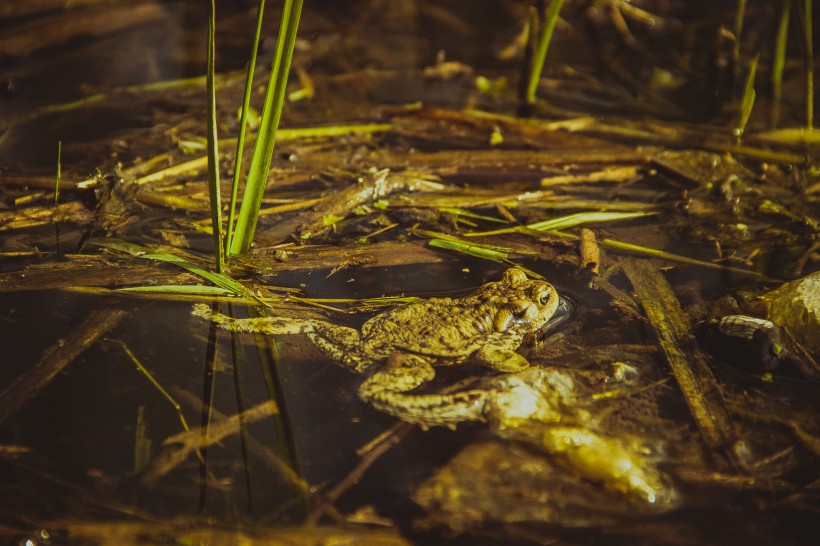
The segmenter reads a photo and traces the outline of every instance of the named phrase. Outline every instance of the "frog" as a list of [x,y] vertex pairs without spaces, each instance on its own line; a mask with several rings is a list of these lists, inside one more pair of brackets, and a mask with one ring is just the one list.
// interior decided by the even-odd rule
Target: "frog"
[[561,299],[552,284],[542,279],[531,279],[519,267],[505,270],[500,280],[486,283],[464,297],[435,297],[397,306],[370,319],[359,330],[323,320],[274,317],[238,319],[212,311],[208,305],[199,304],[194,307],[194,315],[214,322],[221,328],[233,331],[279,335],[305,334],[312,344],[334,361],[355,373],[368,375],[358,388],[358,397],[376,409],[422,427],[443,426],[454,428],[456,424],[467,421],[487,422],[491,399],[498,394],[491,389],[472,389],[449,394],[421,394],[412,392],[433,380],[439,367],[456,365],[472,361],[500,374],[516,373],[529,368],[529,361],[517,351],[525,341],[537,336],[555,314]]
[[[359,398],[378,410],[425,429],[435,426],[454,428],[461,422],[474,421],[485,423],[494,436],[544,453],[576,474],[597,483],[652,512],[662,512],[678,506],[677,492],[638,439],[611,436],[582,405],[587,396],[569,372],[533,366],[517,350],[527,341],[541,333],[558,311],[562,299],[551,283],[530,278],[519,268],[506,269],[500,280],[484,284],[466,296],[455,298],[431,298],[395,307],[366,321],[360,330],[317,319],[297,319],[278,317],[238,319],[214,312],[206,304],[195,305],[194,314],[230,331],[280,335],[304,334],[323,353],[353,373],[369,375],[358,387]],[[470,362],[478,363],[497,373],[480,380],[474,388],[449,394],[412,392],[435,379],[436,368]]]

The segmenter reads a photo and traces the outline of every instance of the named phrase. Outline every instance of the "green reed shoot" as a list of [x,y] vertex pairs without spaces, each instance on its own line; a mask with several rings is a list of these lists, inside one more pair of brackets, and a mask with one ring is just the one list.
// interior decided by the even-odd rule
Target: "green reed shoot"
[[207,91],[207,121],[208,125],[207,136],[208,178],[210,207],[212,222],[213,245],[216,262],[216,272],[222,272],[224,268],[224,253],[222,242],[221,197],[219,175],[219,164],[217,130],[216,103],[214,74],[215,70],[215,0],[211,0],[209,7],[206,87]]
[[261,121],[247,178],[241,206],[233,236],[230,241],[229,254],[234,255],[248,251],[251,245],[272,159],[276,135],[284,101],[288,77],[303,0],[285,0],[282,15],[276,51],[266,92]]
[[535,97],[538,84],[540,80],[549,47],[562,5],[565,0],[551,0],[545,12],[537,11],[531,14],[529,23],[528,46],[532,52],[529,58],[529,66],[525,67],[528,72],[527,83],[521,98],[523,105],[531,108],[535,103]]
[[770,78],[772,93],[772,105],[770,113],[770,127],[775,128],[779,122],[782,93],[782,79],[785,63],[787,45],[789,21],[791,9],[791,0],[783,0],[776,38]]
[[756,96],[756,92],[754,86],[759,58],[759,52],[749,64],[749,68],[747,78],[744,87],[743,95],[739,106],[737,122],[733,131],[734,135],[737,139],[741,138],[744,132],[753,108]]
[[57,209],[59,202],[59,194],[61,179],[61,155],[62,141],[58,139],[56,174],[54,190],[54,197],[53,201],[54,207],[54,213],[52,219],[55,231],[55,249],[58,260],[63,260],[61,252],[60,228],[57,215]]
[[805,80],[806,92],[806,127],[813,130],[814,96],[813,76],[814,72],[813,38],[812,37],[813,28],[812,15],[812,0],[804,0],[804,9],[803,17],[805,54],[804,58],[806,70]]
[[236,148],[234,170],[231,192],[225,244],[225,252],[229,253],[230,243],[233,236],[236,203],[241,172],[243,152],[250,108],[250,99],[253,86],[254,71],[257,58],[265,4],[265,0],[259,0],[255,33],[247,71],[243,101],[241,109],[239,131]]
[[61,152],[62,140],[58,141],[57,158],[57,163],[55,184],[54,193],[54,204],[55,208],[58,204],[59,198],[59,188],[61,180]]
[[743,28],[743,24],[745,15],[746,0],[737,0],[733,30],[734,37],[733,54],[733,61],[734,67],[738,66],[740,60],[741,44],[741,36]]

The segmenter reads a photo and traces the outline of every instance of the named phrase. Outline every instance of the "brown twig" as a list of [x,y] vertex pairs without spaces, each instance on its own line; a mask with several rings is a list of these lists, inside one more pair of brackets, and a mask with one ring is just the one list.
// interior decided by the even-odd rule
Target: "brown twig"
[[672,372],[680,388],[695,421],[707,444],[714,450],[723,449],[728,451],[737,438],[731,417],[726,408],[716,380],[709,367],[703,354],[694,347],[687,347],[686,341],[690,335],[689,322],[668,282],[647,260],[628,259],[621,262],[624,271],[635,289],[638,298],[657,336]]
[[246,424],[272,416],[278,412],[276,405],[273,401],[266,401],[243,412],[225,419],[219,423],[211,424],[206,435],[199,427],[177,434],[166,439],[163,444],[167,446],[151,463],[142,478],[142,483],[147,486],[152,486],[163,476],[178,466],[193,453],[203,448],[214,444],[229,436],[240,433],[240,422]]
[[28,371],[19,377],[0,394],[0,424],[15,413],[28,401],[44,388],[83,352],[109,331],[116,327],[126,314],[122,309],[98,309],[90,312],[83,321],[66,336],[59,340],[45,351],[38,362]]

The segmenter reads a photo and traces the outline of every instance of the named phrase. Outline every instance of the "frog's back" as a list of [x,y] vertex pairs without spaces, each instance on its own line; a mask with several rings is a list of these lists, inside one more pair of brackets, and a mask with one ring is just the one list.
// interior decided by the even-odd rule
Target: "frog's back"
[[486,343],[493,333],[493,325],[494,309],[487,305],[482,305],[470,300],[454,300],[447,298],[434,298],[426,301],[401,306],[370,320],[362,326],[363,341],[369,347],[385,356],[393,352],[407,352],[437,357],[459,359],[467,357]]

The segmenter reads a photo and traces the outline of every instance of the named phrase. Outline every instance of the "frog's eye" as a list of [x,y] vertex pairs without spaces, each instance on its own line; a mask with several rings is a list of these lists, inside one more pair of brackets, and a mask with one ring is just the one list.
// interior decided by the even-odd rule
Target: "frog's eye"
[[545,305],[550,299],[552,295],[552,289],[549,288],[542,291],[539,298],[539,304],[541,305]]

